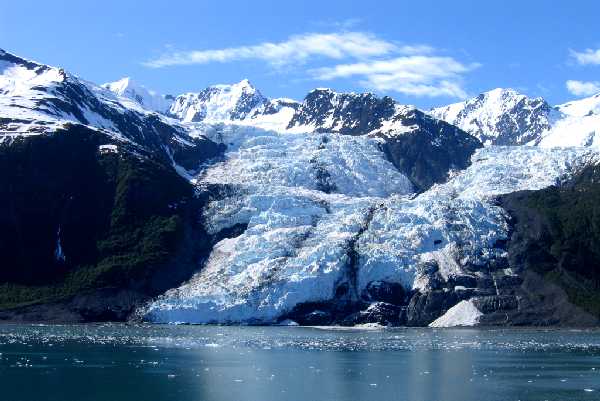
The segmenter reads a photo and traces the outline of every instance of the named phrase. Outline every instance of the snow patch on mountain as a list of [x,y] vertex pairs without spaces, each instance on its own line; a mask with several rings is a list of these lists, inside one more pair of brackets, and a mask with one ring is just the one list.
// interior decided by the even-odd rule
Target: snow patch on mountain
[[154,111],[161,113],[166,113],[175,99],[171,96],[167,95],[161,95],[153,91],[147,89],[143,86],[138,84],[128,77],[126,77],[117,81],[101,85],[101,87],[105,88],[122,98],[121,100],[124,104],[128,101],[133,101],[147,110]]
[[578,146],[591,147],[596,149],[600,149],[600,94],[563,104],[556,107],[562,114],[562,118],[553,125],[552,130],[545,135],[541,140],[539,145],[545,147],[557,147]]
[[287,131],[289,123],[299,107],[300,103],[294,100],[286,98],[275,98],[277,99],[272,99],[262,105],[257,107],[242,120],[238,123],[241,124],[255,126],[260,128],[282,132]]
[[54,98],[53,92],[56,87],[64,82],[67,76],[61,69],[44,66],[28,60],[18,58],[3,52],[0,59],[0,118],[0,131],[3,131],[2,139],[23,134],[33,135],[55,129],[63,125],[61,120],[76,118],[71,114],[58,110],[47,101]]
[[556,106],[559,111],[566,115],[583,117],[586,116],[596,115],[600,114],[600,93],[589,97],[569,102]]
[[568,115],[557,121],[549,132],[543,136],[539,142],[539,146],[551,148],[552,147],[591,147],[595,149],[600,149],[600,114],[589,114],[584,116]]

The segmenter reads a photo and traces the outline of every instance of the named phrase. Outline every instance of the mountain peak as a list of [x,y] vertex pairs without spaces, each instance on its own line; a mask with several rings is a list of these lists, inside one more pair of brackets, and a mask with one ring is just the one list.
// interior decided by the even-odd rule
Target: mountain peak
[[124,77],[116,81],[107,83],[101,85],[101,87],[105,88],[118,95],[123,95],[128,89],[132,89],[134,87],[141,87],[135,84],[130,77]]
[[227,84],[218,84],[212,85],[205,89],[204,91],[211,89],[216,89],[226,91],[234,91],[248,93],[252,93],[259,92],[257,88],[247,79],[243,79],[237,83]]
[[314,96],[315,94],[334,95],[342,96],[347,97],[376,97],[375,93],[369,92],[352,92],[354,91],[346,92],[339,92],[331,88],[323,87],[318,87],[308,92],[307,97]]
[[483,94],[499,95],[506,94],[517,95],[521,95],[521,93],[516,90],[512,88],[506,88],[498,87],[493,89],[483,92]]
[[197,93],[188,93],[178,96],[173,103],[169,111],[171,114],[184,121],[217,121],[240,120],[250,115],[257,107],[264,106],[269,100],[263,96],[257,88],[252,85],[248,79],[244,79],[237,83],[214,85],[207,88]]
[[315,88],[308,92],[310,93],[308,94],[320,92],[324,92],[337,93],[337,92],[330,88],[324,87],[317,87],[319,88]]
[[242,87],[248,87],[255,88],[253,84],[248,80],[250,79],[245,78],[241,80],[241,81],[234,85]]
[[524,98],[536,100],[540,100],[545,101],[542,97],[539,96],[535,97],[529,96],[523,93],[516,89],[512,88],[496,88],[490,91],[485,92],[492,96],[497,96],[507,98]]
[[118,96],[122,98],[128,99],[148,110],[164,113],[169,109],[171,102],[168,97],[159,94],[153,91],[149,90],[144,86],[137,83],[129,77],[124,77],[119,80],[101,85],[101,87],[108,90]]
[[384,121],[389,121],[397,112],[397,103],[389,97],[379,97],[371,93],[339,93],[329,88],[318,88],[308,92],[301,105],[290,121],[288,128],[303,127],[308,127],[318,132],[336,132],[353,135],[362,135],[380,129]]
[[552,107],[542,98],[531,98],[511,88],[495,88],[465,101],[442,107],[432,109],[430,114],[437,118],[444,120],[470,133],[486,145],[522,145],[534,141],[538,141],[541,137],[550,127]]

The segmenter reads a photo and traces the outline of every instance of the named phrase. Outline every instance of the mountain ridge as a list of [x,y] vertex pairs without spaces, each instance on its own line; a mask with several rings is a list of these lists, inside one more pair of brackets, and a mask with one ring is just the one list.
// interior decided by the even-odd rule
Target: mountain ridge
[[429,114],[458,126],[477,137],[486,145],[533,145],[545,147],[566,146],[600,146],[600,141],[596,137],[595,132],[600,132],[600,94],[572,101],[552,107],[542,97],[530,98],[512,89],[497,88],[462,102],[432,109]]

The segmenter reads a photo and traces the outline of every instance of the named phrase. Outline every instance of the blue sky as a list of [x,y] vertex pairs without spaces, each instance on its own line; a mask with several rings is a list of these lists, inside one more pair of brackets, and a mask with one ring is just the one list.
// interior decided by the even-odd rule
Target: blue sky
[[101,83],[129,76],[139,83],[163,93],[177,94],[188,91],[197,91],[211,84],[236,82],[247,77],[267,96],[301,98],[313,87],[330,87],[340,91],[371,91],[425,108],[448,103],[497,87],[511,87],[533,96],[543,96],[555,104],[600,91],[600,1],[402,1],[312,1],[129,1],[0,1],[0,47],[22,56],[64,68],[88,80]]

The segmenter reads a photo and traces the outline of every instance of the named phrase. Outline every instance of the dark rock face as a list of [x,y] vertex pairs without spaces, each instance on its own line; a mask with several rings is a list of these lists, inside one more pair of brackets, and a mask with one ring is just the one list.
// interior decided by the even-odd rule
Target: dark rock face
[[278,113],[282,108],[287,107],[291,108],[297,111],[301,105],[298,102],[284,99],[272,99],[264,104],[264,108],[262,110],[256,109],[254,113],[250,116],[255,116],[258,114],[270,115]]
[[[416,109],[398,107],[397,103],[389,97],[379,98],[372,94],[337,93],[328,89],[318,89],[309,93],[297,109],[287,128],[302,126],[314,127],[315,132],[333,132],[345,135],[374,135],[383,139],[382,149],[393,164],[412,181],[418,191],[424,191],[436,183],[443,183],[451,170],[462,170],[470,165],[470,158],[474,151],[483,146],[478,140],[458,128],[443,121],[435,119]],[[381,132],[384,122],[392,127],[388,132]]]
[[405,174],[419,191],[425,191],[436,183],[442,183],[446,181],[451,170],[463,170],[470,165],[470,159],[475,150],[483,146],[478,140],[459,129],[445,122],[432,118],[417,110],[413,110],[396,118],[403,120],[403,125],[408,126],[413,125],[419,127],[416,130],[398,135],[386,136],[383,150],[399,171]]
[[[552,187],[537,191],[524,191],[506,195],[500,198],[500,204],[510,213],[512,220],[512,234],[507,246],[510,266],[523,272],[523,290],[534,287],[536,292],[542,294],[536,299],[530,297],[527,301],[539,310],[554,310],[554,320],[565,321],[573,321],[577,315],[583,322],[600,318],[600,229],[600,166],[588,166],[569,182],[560,187]],[[551,299],[541,296],[545,293],[553,294]],[[547,322],[554,324],[553,319],[548,317]],[[558,298],[562,300],[562,305],[556,303]]]
[[279,321],[292,320],[301,325],[311,326],[332,325],[336,324],[341,325],[346,317],[361,310],[361,306],[365,309],[366,305],[350,301],[337,299],[337,300],[318,302],[309,302],[296,305],[293,309],[279,318]]
[[406,326],[426,326],[437,318],[442,315],[450,308],[460,301],[455,292],[440,290],[435,290],[423,293],[419,292],[415,293],[411,299],[406,312]]
[[0,148],[0,167],[4,173],[0,176],[0,251],[3,256],[0,266],[0,319],[20,319],[69,321],[124,320],[136,305],[181,283],[193,274],[212,247],[213,241],[205,232],[199,217],[208,195],[195,196],[193,188],[157,155],[136,148],[134,154],[122,143],[117,153],[101,153],[98,146],[106,143],[105,136],[82,126],[72,125],[62,132],[22,139]]
[[382,121],[392,117],[395,112],[395,101],[389,97],[379,98],[371,94],[337,93],[327,89],[319,89],[309,92],[289,123],[288,128],[303,125],[314,126],[316,132],[336,132],[346,135],[363,135],[381,127]]
[[383,302],[375,302],[367,307],[366,309],[354,313],[344,318],[341,325],[348,326],[352,326],[360,324],[376,323],[388,326],[396,326],[400,325],[403,308],[400,306]]
[[547,117],[550,113],[552,108],[546,101],[541,98],[530,99],[522,98],[509,113],[503,114],[498,122],[497,129],[501,134],[495,139],[494,144],[499,145],[523,145],[535,140],[539,140],[541,133],[550,128]]
[[362,295],[363,299],[376,302],[381,302],[396,305],[403,304],[406,294],[403,286],[399,283],[392,283],[380,281],[369,282],[364,292]]

